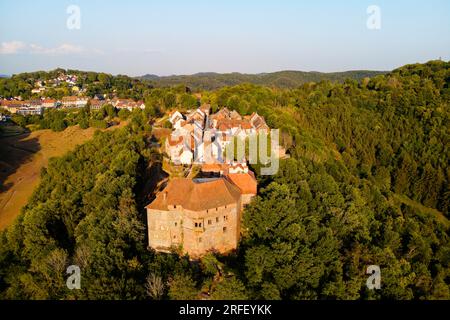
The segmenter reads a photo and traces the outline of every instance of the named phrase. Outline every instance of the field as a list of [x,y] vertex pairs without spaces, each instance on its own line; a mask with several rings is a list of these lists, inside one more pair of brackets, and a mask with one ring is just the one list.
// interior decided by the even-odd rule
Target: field
[[[0,230],[2,230],[12,223],[16,216],[20,213],[20,209],[26,204],[34,189],[38,184],[40,180],[40,170],[47,165],[48,161],[51,157],[60,156],[73,149],[77,145],[81,144],[92,138],[96,129],[90,128],[84,130],[79,128],[79,126],[72,126],[61,132],[54,132],[50,130],[41,130],[9,137],[0,138]],[[108,130],[123,126],[125,122],[118,126],[112,127]]]

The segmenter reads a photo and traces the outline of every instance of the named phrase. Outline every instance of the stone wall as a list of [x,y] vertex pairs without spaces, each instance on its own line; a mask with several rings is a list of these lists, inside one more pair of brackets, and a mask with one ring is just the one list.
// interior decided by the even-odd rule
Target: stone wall
[[192,257],[198,257],[210,251],[215,251],[224,253],[237,248],[240,233],[241,207],[241,200],[238,203],[202,211],[192,211],[186,210],[179,206],[176,208],[171,208],[167,211],[161,210],[147,209],[148,231],[149,246],[158,251],[168,251],[172,247],[177,247],[181,245],[184,253],[188,253]]
[[182,212],[178,210],[168,211],[147,209],[148,235],[149,246],[156,250],[167,251],[173,246],[177,247],[182,244],[182,228],[183,216]]

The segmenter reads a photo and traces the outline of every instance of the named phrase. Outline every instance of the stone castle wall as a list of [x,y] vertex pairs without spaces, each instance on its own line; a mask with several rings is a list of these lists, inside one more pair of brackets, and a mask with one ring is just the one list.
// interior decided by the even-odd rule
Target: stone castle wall
[[197,257],[211,251],[217,251],[223,253],[237,248],[240,232],[241,206],[240,199],[238,203],[216,208],[200,211],[190,211],[178,206],[167,211],[161,210],[147,209],[148,231],[149,246],[159,251],[169,251],[171,247],[177,247],[182,246],[183,252],[188,254],[192,257]]

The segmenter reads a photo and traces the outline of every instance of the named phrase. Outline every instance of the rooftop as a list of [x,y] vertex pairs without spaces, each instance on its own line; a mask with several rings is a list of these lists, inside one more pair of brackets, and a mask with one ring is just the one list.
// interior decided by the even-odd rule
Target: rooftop
[[185,209],[195,211],[202,211],[236,203],[239,199],[241,194],[240,190],[230,182],[223,178],[200,180],[194,180],[183,178],[177,178],[170,181],[164,190],[158,194],[155,200],[146,207],[147,209],[163,210],[168,211],[170,206],[180,205]]
[[236,173],[232,174],[228,174],[226,175],[226,179],[227,179],[239,188],[242,194],[252,194],[256,195],[257,193],[257,182],[255,178],[251,174],[247,173]]

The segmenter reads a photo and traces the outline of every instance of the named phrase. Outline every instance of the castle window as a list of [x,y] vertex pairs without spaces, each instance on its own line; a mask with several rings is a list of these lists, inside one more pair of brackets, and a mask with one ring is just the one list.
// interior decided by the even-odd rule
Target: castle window
[[206,211],[208,214],[209,210],[209,209],[207,209]]
[[227,231],[227,227],[223,227],[223,232],[226,233]]
[[199,223],[199,227],[202,227],[202,223]]
[[212,220],[208,220],[208,225],[211,225],[212,224]]
[[173,237],[173,239],[176,239],[177,238],[175,234]]
[[218,211],[218,208],[216,206],[216,211]]
[[195,223],[195,227],[197,228],[198,227],[198,223]]
[[175,227],[177,226],[177,222],[174,223]]
[[176,209],[176,205],[174,205],[173,208]]
[[199,244],[200,243],[202,242],[202,238],[200,236],[198,239]]
[[219,217],[216,217],[216,223],[220,222],[219,221]]
[[228,220],[228,216],[225,215],[224,217],[224,221],[227,221]]

